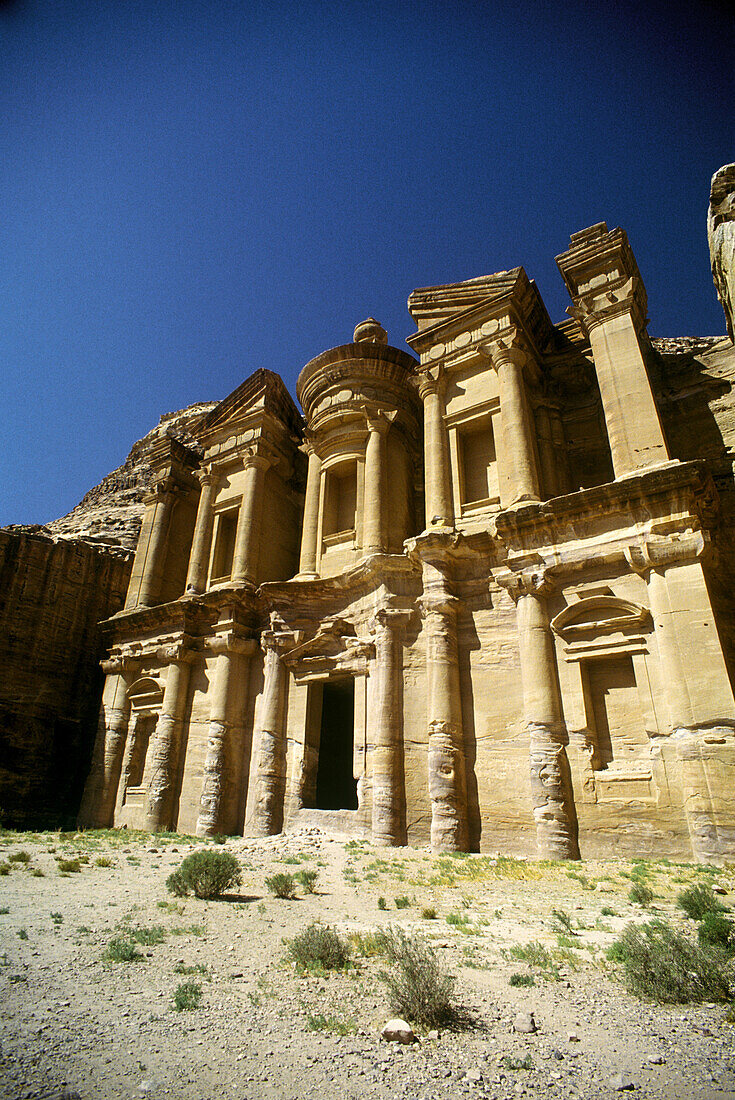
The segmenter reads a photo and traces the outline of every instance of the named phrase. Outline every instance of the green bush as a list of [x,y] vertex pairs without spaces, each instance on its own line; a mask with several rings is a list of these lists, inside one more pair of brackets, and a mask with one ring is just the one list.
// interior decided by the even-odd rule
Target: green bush
[[105,868],[114,867],[114,861],[109,857],[104,856],[100,856],[95,861],[95,865],[98,867]]
[[572,919],[569,914],[562,910],[553,909],[551,916],[550,927],[553,932],[564,935],[574,935],[572,924]]
[[318,877],[318,870],[300,870],[295,876],[302,888],[306,894],[314,894],[316,891],[316,884]]
[[64,859],[57,856],[57,865],[60,873],[77,873],[81,872],[81,865],[79,859]]
[[200,983],[193,981],[189,981],[180,984],[174,992],[173,1000],[176,1011],[180,1011],[196,1009],[200,1002],[202,994],[202,987]]
[[266,878],[265,883],[267,887],[277,898],[288,900],[293,899],[296,895],[296,880],[292,874],[284,872],[279,872],[268,878]]
[[509,985],[515,987],[529,987],[535,985],[535,977],[531,974],[519,972],[514,972],[509,979]]
[[238,861],[234,855],[228,852],[202,849],[186,857],[179,868],[168,877],[166,884],[168,891],[177,896],[186,896],[192,891],[197,898],[212,898],[221,896],[228,889],[239,885],[242,881],[242,872]]
[[30,854],[24,850],[20,850],[20,851],[9,854],[7,858],[12,863],[21,863],[26,864],[30,862],[31,858]]
[[300,969],[320,969],[324,970],[343,969],[349,963],[350,951],[348,943],[332,928],[318,923],[313,923],[288,942],[288,955]]
[[720,948],[727,952],[735,951],[735,924],[721,912],[706,912],[698,928],[698,939],[701,944]]
[[607,953],[609,958],[622,964],[626,985],[633,993],[664,1003],[714,1002],[728,1000],[729,968],[721,951],[698,945],[663,921],[657,920],[640,926],[629,924]]
[[400,930],[391,930],[386,933],[385,951],[392,966],[390,970],[382,973],[381,977],[388,989],[392,1011],[411,1022],[427,1027],[434,1027],[447,1023],[457,1015],[453,1000],[455,978],[443,970],[435,953],[426,942],[418,938],[409,938]]
[[410,902],[408,896],[399,896],[395,897],[394,901],[396,909],[405,909],[410,907]]
[[718,912],[724,912],[725,908],[708,885],[702,884],[696,884],[677,894],[677,904],[687,916],[695,920],[701,921],[707,913]]
[[377,905],[379,910],[383,911],[387,910],[387,902],[384,896],[380,896],[377,901]]
[[422,919],[427,920],[435,920],[437,917],[437,911],[435,907],[431,906],[422,908],[421,913]]
[[132,940],[125,936],[119,936],[110,940],[104,955],[104,960],[112,962],[127,962],[134,961],[142,957],[141,956]]
[[157,945],[165,941],[165,931],[162,926],[156,925],[151,927],[135,927],[130,929],[129,934],[131,940],[136,943],[146,946],[150,946]]
[[640,881],[635,881],[629,890],[628,897],[631,902],[639,904],[645,907],[653,900],[654,896],[653,891],[644,883]]

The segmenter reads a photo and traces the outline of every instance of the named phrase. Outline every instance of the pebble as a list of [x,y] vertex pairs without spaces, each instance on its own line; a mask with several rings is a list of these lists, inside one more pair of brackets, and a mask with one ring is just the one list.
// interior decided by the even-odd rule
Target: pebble
[[533,1012],[529,1013],[519,1013],[515,1018],[513,1022],[513,1029],[516,1033],[527,1034],[535,1033],[538,1029]]
[[636,1086],[635,1082],[629,1076],[619,1072],[611,1077],[610,1082],[610,1087],[618,1092],[629,1091],[635,1090]]

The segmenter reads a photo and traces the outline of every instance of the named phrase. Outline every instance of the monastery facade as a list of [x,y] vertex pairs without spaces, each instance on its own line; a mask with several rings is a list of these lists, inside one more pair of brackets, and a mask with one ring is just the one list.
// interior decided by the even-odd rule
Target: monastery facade
[[733,609],[714,597],[712,565],[723,523],[711,467],[662,416],[652,379],[659,368],[646,331],[646,292],[625,233],[601,223],[576,234],[557,262],[571,298],[570,320],[552,325],[536,286],[521,269],[412,292],[408,308],[418,330],[407,340],[417,357],[389,345],[385,331],[371,318],[356,327],[352,343],[329,349],[303,367],[296,387],[303,417],[277,374],[259,369],[201,421],[196,451],[164,436],[155,447],[156,486],[148,499],[125,608],[106,622],[109,653],[98,734],[79,823],[213,834],[271,834],[309,822],[388,845],[428,844],[437,852],[488,850],[554,859],[621,854],[668,855],[712,861],[735,855],[735,703],[727,664],[732,664]]

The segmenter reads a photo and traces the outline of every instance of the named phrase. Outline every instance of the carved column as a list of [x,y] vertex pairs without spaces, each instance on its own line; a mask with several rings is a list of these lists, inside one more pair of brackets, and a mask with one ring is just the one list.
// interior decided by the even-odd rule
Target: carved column
[[577,819],[569,765],[565,747],[568,737],[563,718],[555,650],[544,594],[548,587],[541,573],[509,573],[498,575],[497,582],[509,591],[516,604],[525,718],[530,738],[530,762],[532,797],[539,856],[550,859],[579,859]]
[[396,412],[367,414],[368,439],[366,447],[364,489],[364,522],[363,547],[366,552],[384,552],[387,544],[386,535],[387,486],[386,467],[386,437]]
[[130,705],[127,695],[127,680],[122,670],[131,671],[131,665],[125,666],[120,658],[102,662],[102,668],[107,674],[100,711],[91,769],[85,788],[79,816],[80,826],[104,828],[112,826],[116,799],[120,778],[130,716]]
[[248,580],[256,584],[262,522],[265,473],[272,461],[263,454],[253,452],[245,457],[245,484],[238,519],[233,557],[232,574],[233,580]]
[[524,375],[524,366],[528,359],[527,353],[518,344],[514,336],[493,342],[487,347],[498,376],[501,425],[504,439],[502,448],[511,500],[501,502],[504,507],[520,501],[540,501],[540,492],[533,424],[528,405]]
[[282,660],[281,653],[291,639],[291,635],[286,636],[271,630],[261,634],[261,646],[264,651],[264,683],[259,716],[259,751],[257,771],[257,790],[256,803],[251,824],[255,834],[261,836],[272,835],[282,831],[286,777],[286,702],[288,671]]
[[174,819],[178,778],[181,735],[186,711],[191,665],[196,656],[187,648],[188,642],[158,651],[161,659],[169,661],[160,716],[157,723],[151,751],[151,773],[146,810],[146,827],[151,831],[165,831],[173,828],[176,823]]
[[223,832],[223,822],[228,808],[225,804],[237,768],[232,756],[231,735],[234,723],[233,704],[237,698],[237,681],[245,677],[245,654],[251,654],[255,646],[254,641],[228,634],[212,641],[211,648],[217,655],[210,693],[210,709],[207,750],[204,765],[200,808],[196,829],[196,836],[212,836]]
[[432,814],[431,825],[431,846],[433,852],[467,851],[467,829],[466,782],[456,620],[458,601],[447,592],[443,578],[435,567],[424,562],[424,587],[426,594],[420,602],[427,634],[428,716],[428,775]]
[[424,413],[424,453],[426,526],[427,530],[434,526],[454,527],[454,516],[451,491],[447,437],[443,416],[444,374],[441,368],[437,367],[424,371],[419,377],[419,395],[423,401]]
[[403,667],[402,634],[411,612],[385,608],[377,612],[375,618],[375,684],[372,697],[373,713],[372,790],[372,836],[377,843],[396,846],[406,844],[404,760],[403,762]]
[[312,443],[307,441],[306,446],[308,453],[308,468],[303,520],[299,570],[299,576],[305,578],[317,576],[317,559],[321,470],[322,462]]
[[213,515],[212,506],[219,475],[211,467],[196,474],[201,486],[199,501],[186,582],[186,593],[201,594],[206,588],[207,571],[213,531]]
[[126,607],[140,606],[145,607],[154,606],[159,600],[165,565],[169,527],[175,500],[176,487],[174,482],[168,478],[156,484],[150,494],[143,499],[147,508],[152,510],[147,540],[139,542],[133,573],[138,572],[138,554],[142,555],[140,578],[137,593],[130,592]]

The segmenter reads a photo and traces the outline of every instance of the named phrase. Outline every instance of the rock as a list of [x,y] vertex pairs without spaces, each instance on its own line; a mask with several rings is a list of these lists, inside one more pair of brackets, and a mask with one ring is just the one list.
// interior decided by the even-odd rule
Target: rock
[[649,1064],[654,1065],[660,1065],[665,1064],[665,1058],[661,1055],[657,1055],[649,1058],[648,1060]]
[[580,1041],[578,1034],[575,1032],[569,1032],[567,1036],[568,1042],[574,1042],[576,1043]]
[[632,1091],[636,1089],[636,1083],[627,1075],[620,1072],[611,1077],[610,1082],[610,1086],[613,1090],[618,1092],[627,1091]]
[[466,1080],[471,1083],[478,1083],[482,1082],[483,1078],[483,1074],[478,1069],[474,1068],[468,1070],[465,1075]]
[[728,894],[728,890],[725,886],[718,882],[712,884],[712,892],[718,895],[724,896]]
[[408,1045],[417,1041],[415,1034],[407,1022],[399,1018],[393,1018],[386,1023],[383,1028],[381,1034],[383,1039],[389,1042],[397,1042]]
[[515,1018],[513,1022],[513,1029],[516,1033],[529,1034],[535,1033],[538,1029],[533,1013],[519,1013]]
[[431,1040],[439,1040],[439,1031],[435,1029],[431,1029],[426,1035],[426,1039]]

